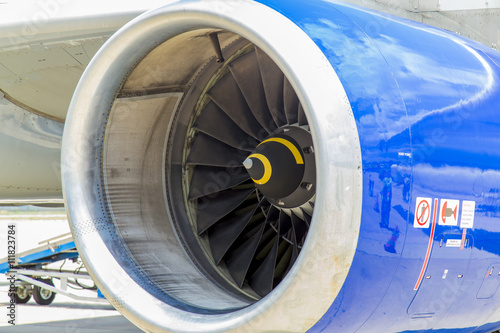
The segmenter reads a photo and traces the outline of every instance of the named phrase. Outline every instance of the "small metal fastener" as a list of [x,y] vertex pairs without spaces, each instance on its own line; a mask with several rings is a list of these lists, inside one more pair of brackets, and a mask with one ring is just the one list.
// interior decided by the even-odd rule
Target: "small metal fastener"
[[310,191],[312,189],[313,185],[312,183],[304,182],[300,185],[308,191]]
[[305,147],[303,148],[303,152],[306,154],[310,154],[314,153],[314,147],[312,146],[308,146],[310,147]]

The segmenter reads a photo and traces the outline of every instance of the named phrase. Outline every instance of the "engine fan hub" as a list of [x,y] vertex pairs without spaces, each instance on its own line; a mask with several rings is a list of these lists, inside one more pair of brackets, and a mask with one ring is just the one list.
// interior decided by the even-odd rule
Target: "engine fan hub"
[[304,172],[304,163],[302,155],[293,139],[285,135],[277,135],[262,142],[247,159],[246,161],[250,160],[250,167],[245,166],[252,179],[261,192],[268,197],[278,198],[287,196],[293,192],[300,183]]
[[245,160],[243,165],[262,194],[274,205],[281,208],[294,208],[302,205],[309,201],[314,194],[315,180],[315,170],[314,151],[311,136],[307,130],[297,126],[286,126],[273,135],[261,142]]

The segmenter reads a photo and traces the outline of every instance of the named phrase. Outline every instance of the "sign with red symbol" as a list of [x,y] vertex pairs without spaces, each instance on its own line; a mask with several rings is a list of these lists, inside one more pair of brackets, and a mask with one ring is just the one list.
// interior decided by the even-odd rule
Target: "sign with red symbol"
[[459,200],[441,199],[440,202],[440,206],[438,222],[439,225],[456,226],[458,222]]
[[431,210],[432,198],[425,198],[417,197],[414,222],[414,228],[429,228],[431,220]]

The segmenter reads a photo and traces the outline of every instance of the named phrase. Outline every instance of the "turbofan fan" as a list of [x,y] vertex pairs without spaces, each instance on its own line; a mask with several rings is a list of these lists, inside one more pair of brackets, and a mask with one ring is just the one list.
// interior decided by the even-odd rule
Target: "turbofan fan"
[[[212,66],[220,66],[202,91],[187,130],[187,140],[182,141],[184,158],[180,175],[174,172],[171,177],[182,177],[184,181],[185,203],[192,228],[208,261],[216,267],[217,271],[250,296],[264,297],[281,281],[296,260],[307,234],[314,206],[315,178],[314,150],[306,117],[294,89],[278,67],[266,54],[252,44],[247,44],[221,64],[213,62]],[[177,224],[186,222],[178,219]]]

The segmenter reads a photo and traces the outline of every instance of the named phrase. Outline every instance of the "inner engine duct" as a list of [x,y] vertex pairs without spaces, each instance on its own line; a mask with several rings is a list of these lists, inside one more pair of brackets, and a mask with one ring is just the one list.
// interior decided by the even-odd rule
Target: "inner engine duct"
[[[445,165],[464,167],[461,157],[484,153],[459,151],[445,162],[443,152],[457,135],[448,128],[438,133],[439,118],[484,102],[485,96],[493,96],[498,69],[482,47],[442,31],[341,4],[319,1],[297,4],[284,1],[259,2],[239,1],[178,1],[144,14],[127,24],[104,45],[86,69],[75,92],[64,128],[62,167],[64,195],[75,241],[88,269],[106,298],[124,315],[143,330],[153,332],[298,332],[343,329],[353,331],[368,323],[397,332],[418,324],[419,329],[431,329],[435,323],[409,322],[424,311],[419,308],[417,290],[428,285],[426,280],[413,289],[422,266],[419,249],[429,236],[412,227],[417,197],[470,199],[467,188],[455,191],[445,188],[428,190],[418,180]],[[404,320],[390,324],[372,314],[395,308]],[[430,133],[440,134],[428,151],[424,138]],[[467,137],[478,136],[463,123],[456,126]],[[390,294],[402,292],[400,304],[390,306]],[[482,139],[488,154],[498,156],[488,139]],[[424,41],[437,47],[417,53]],[[489,319],[484,316],[467,324],[478,326]],[[456,268],[471,257],[450,260]],[[479,168],[494,169],[495,158]],[[402,199],[391,198],[401,184]],[[453,316],[437,325],[449,326],[455,320]],[[439,76],[434,69],[443,67],[448,75]],[[403,252],[403,245],[414,246],[411,252]]]

